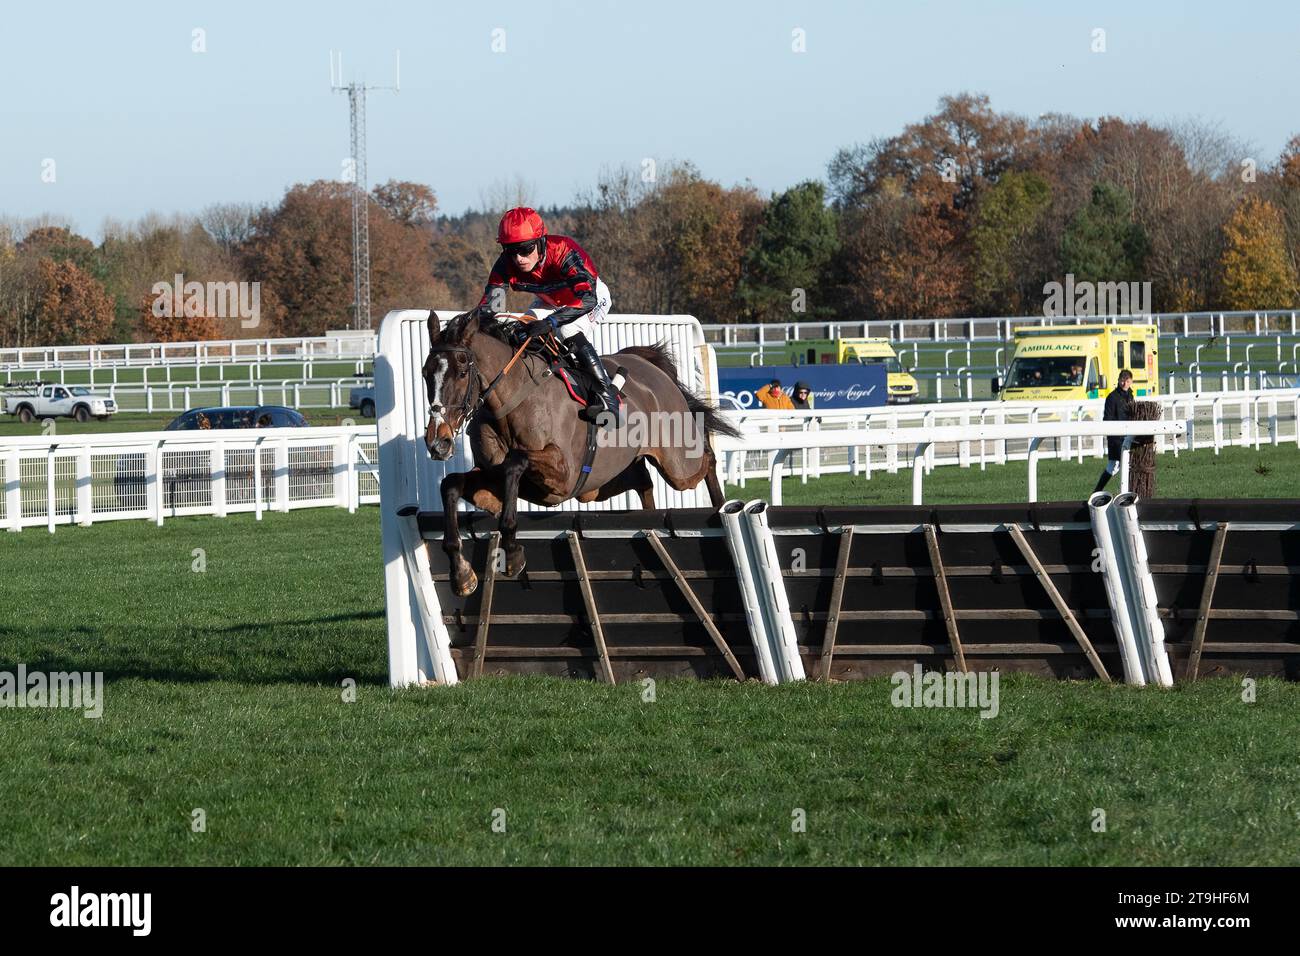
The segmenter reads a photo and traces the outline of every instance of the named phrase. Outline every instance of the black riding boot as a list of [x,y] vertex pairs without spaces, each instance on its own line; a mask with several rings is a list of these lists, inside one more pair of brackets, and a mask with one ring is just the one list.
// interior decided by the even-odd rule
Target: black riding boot
[[[620,404],[617,391],[610,379],[607,371],[594,348],[582,333],[577,333],[564,341],[580,366],[596,384],[596,390],[591,397],[595,400],[580,412],[580,417],[589,422],[601,422],[608,427],[615,423],[620,410]],[[603,412],[610,412],[609,416],[602,420],[600,417]]]

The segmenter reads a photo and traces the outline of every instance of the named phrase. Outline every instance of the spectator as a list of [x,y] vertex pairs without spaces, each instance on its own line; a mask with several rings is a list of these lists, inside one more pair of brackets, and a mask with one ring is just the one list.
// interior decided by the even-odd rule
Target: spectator
[[[1131,392],[1132,372],[1124,368],[1119,374],[1116,387],[1107,396],[1104,407],[1103,421],[1127,421],[1133,418],[1134,397]],[[1093,492],[1101,492],[1112,477],[1120,470],[1122,451],[1130,439],[1121,436],[1108,436],[1107,441],[1108,461]]]
[[789,397],[782,390],[780,379],[774,379],[769,384],[758,389],[755,393],[755,397],[763,407],[770,409],[779,409],[792,410],[796,407]]
[[[814,400],[809,386],[804,381],[797,381],[794,387],[792,396],[780,395],[789,402],[792,410],[812,409],[814,405]],[[777,452],[772,464],[783,464],[791,458],[792,449],[784,449]],[[779,381],[775,384],[779,387]]]

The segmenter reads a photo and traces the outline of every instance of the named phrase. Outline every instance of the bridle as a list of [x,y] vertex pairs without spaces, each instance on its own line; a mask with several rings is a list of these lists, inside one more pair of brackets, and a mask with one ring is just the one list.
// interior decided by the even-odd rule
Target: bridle
[[[453,441],[459,438],[466,428],[470,419],[479,411],[490,389],[484,388],[482,376],[472,349],[462,345],[451,346],[431,347],[426,362],[437,354],[459,354],[465,356],[468,364],[467,378],[474,384],[467,384],[462,400],[457,408],[449,410],[446,405],[430,403],[428,407],[428,416],[431,420],[435,414],[440,415],[445,422],[450,410],[458,411],[462,416],[460,424],[452,436]],[[475,390],[479,391],[477,400],[472,396]]]
[[[478,394],[476,398],[471,397],[472,391],[470,386],[466,387],[464,396],[460,404],[456,409],[462,416],[461,423],[452,436],[453,441],[457,440],[466,429],[471,419],[482,409],[488,398],[526,349],[528,344],[526,340],[518,348],[512,357],[490,383],[484,386],[484,378],[478,367],[475,354],[467,345],[450,345],[430,348],[429,357],[440,353],[463,354],[466,358],[468,365],[467,377],[477,385]],[[430,419],[436,413],[441,415],[446,419],[448,410],[445,405],[436,405],[429,403],[428,412]]]

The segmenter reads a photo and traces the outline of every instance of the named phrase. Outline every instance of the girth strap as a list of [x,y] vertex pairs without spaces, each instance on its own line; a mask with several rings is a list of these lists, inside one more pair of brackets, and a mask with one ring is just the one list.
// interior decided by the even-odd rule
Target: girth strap
[[597,433],[598,427],[595,422],[588,422],[587,435],[587,449],[578,480],[571,497],[576,499],[585,486],[590,476],[597,447]]

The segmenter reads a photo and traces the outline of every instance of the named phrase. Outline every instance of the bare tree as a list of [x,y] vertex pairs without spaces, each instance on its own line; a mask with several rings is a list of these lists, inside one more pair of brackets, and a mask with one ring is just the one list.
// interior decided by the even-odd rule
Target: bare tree
[[517,175],[513,181],[499,180],[480,190],[480,206],[483,212],[488,214],[501,215],[508,209],[520,206],[536,206],[537,186]]
[[199,223],[227,255],[233,255],[239,245],[251,237],[253,230],[253,221],[259,209],[252,203],[222,203],[208,206],[199,216]]
[[1197,117],[1175,119],[1166,124],[1174,142],[1183,152],[1188,169],[1195,175],[1214,180],[1235,176],[1241,171],[1243,162],[1255,156],[1252,144],[1236,137],[1225,130],[1220,122],[1207,121]]

